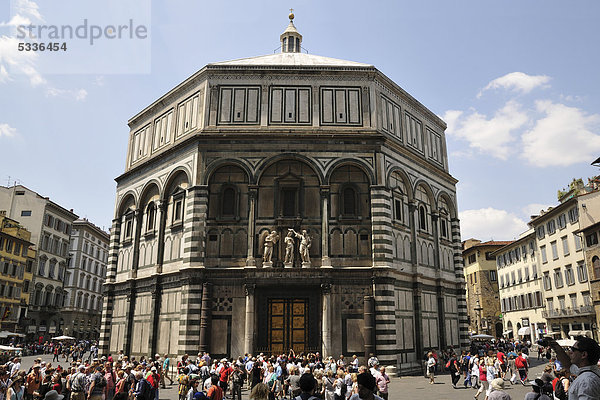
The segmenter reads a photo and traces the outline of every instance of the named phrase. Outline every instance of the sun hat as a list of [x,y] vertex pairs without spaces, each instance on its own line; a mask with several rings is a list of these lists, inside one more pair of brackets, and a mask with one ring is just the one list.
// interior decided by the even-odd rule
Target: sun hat
[[492,389],[497,390],[503,390],[504,388],[504,380],[501,378],[495,378],[495,379],[491,381],[491,385]]
[[57,391],[56,390],[52,390],[48,392],[47,392],[45,396],[44,395],[44,400],[62,400],[64,397],[64,395],[59,395]]

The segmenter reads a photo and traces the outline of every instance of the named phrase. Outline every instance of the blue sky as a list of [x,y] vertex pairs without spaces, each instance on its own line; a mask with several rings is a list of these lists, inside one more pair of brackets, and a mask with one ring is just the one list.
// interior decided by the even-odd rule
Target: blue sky
[[[304,35],[303,46],[311,53],[372,64],[446,121],[450,171],[458,180],[458,200],[463,238],[512,239],[525,229],[530,215],[557,202],[556,191],[567,186],[573,177],[585,179],[598,173],[589,163],[600,155],[600,56],[598,51],[600,2],[594,1],[326,1],[209,1],[175,0],[168,1],[132,0],[127,1],[15,0],[0,7],[0,182],[6,186],[9,176],[79,214],[108,229],[114,211],[115,178],[124,171],[128,132],[126,120],[209,62],[272,54],[288,21],[289,7],[294,8],[296,28]],[[149,28],[146,39],[98,40],[92,47],[83,39],[69,39],[67,52],[18,52],[15,26],[22,23],[79,25],[85,20],[103,26],[132,20]]]

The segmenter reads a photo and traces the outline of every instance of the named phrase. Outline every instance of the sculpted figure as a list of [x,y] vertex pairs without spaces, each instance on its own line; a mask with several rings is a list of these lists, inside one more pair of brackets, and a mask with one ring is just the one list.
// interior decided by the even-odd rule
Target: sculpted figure
[[294,233],[293,229],[288,229],[288,233],[284,240],[285,244],[285,252],[284,263],[293,263],[294,253]]
[[273,248],[275,244],[279,240],[279,236],[276,231],[272,230],[270,234],[265,237],[264,248],[263,261],[266,262],[271,262],[273,250]]
[[295,236],[301,240],[299,249],[301,258],[303,263],[310,263],[310,257],[309,252],[311,245],[311,239],[306,230],[302,230],[302,233],[300,234],[291,229]]

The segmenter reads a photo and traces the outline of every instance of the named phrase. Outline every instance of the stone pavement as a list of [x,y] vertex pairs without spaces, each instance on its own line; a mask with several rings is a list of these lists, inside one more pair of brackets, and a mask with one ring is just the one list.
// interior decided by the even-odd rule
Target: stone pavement
[[[389,400],[395,400],[413,399],[426,400],[472,400],[476,391],[473,389],[454,389],[451,384],[450,374],[441,374],[436,377],[436,384],[430,385],[428,379],[421,376],[413,376],[392,378],[389,389]],[[526,393],[531,391],[531,387],[520,385],[512,385],[507,381],[505,385],[506,392],[512,397],[512,400],[521,400],[525,398]],[[537,353],[531,353],[535,355],[530,359],[532,367],[529,372],[529,378],[530,380],[541,375],[545,364],[545,360],[536,360]],[[178,400],[177,385],[175,384],[164,389],[160,389],[159,394],[160,400]],[[27,370],[33,365],[33,361],[37,356],[23,357],[22,364],[22,368]],[[243,400],[249,400],[249,391],[244,388],[242,392]],[[49,363],[52,359],[52,355],[44,355],[40,357],[45,361]],[[59,365],[65,366],[68,364],[64,360],[58,363],[53,363],[54,366]],[[479,396],[479,400],[484,400],[485,396],[483,394]]]

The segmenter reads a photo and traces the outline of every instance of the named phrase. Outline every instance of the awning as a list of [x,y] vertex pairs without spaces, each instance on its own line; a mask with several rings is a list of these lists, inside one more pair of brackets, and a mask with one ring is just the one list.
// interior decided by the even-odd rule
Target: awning
[[531,328],[529,327],[523,327],[518,330],[518,334],[519,336],[530,335],[531,333]]
[[0,338],[15,337],[25,337],[25,335],[23,334],[6,331],[1,331],[0,334]]
[[593,337],[593,335],[591,331],[585,330],[574,330],[568,332],[568,336],[585,336],[591,338]]
[[513,334],[513,331],[511,330],[507,330],[503,332],[503,335],[506,336]]

